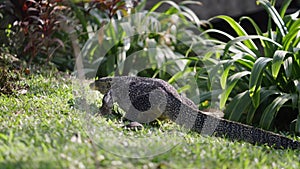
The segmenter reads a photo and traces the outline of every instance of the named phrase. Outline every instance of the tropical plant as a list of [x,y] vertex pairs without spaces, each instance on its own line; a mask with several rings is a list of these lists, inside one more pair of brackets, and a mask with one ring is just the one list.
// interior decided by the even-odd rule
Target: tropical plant
[[[270,2],[266,0],[258,0],[257,3],[263,7],[269,15],[267,32],[263,33],[259,27],[251,17],[241,17],[240,22],[248,21],[252,24],[256,32],[256,35],[248,35],[241,25],[229,16],[217,16],[211,19],[220,19],[224,20],[231,26],[239,37],[234,37],[222,31],[214,29],[210,29],[203,33],[215,32],[229,38],[229,42],[224,42],[216,40],[213,42],[218,46],[219,52],[222,52],[221,60],[216,69],[222,68],[223,69],[220,81],[220,85],[223,90],[221,95],[220,106],[223,110],[225,108],[226,117],[232,120],[240,121],[267,129],[275,128],[278,129],[283,129],[281,126],[293,126],[292,131],[300,132],[300,62],[300,26],[299,11],[289,15],[285,13],[292,0],[285,0],[279,12],[274,7],[275,1]],[[271,27],[275,25],[276,29]],[[229,103],[226,107],[226,103]]]
[[[190,76],[194,79],[200,77],[207,80],[207,76],[201,72],[205,72],[201,59],[196,57],[205,53],[207,45],[204,37],[199,35],[202,22],[190,9],[185,6],[188,4],[199,4],[199,2],[189,1],[184,1],[178,4],[172,1],[160,1],[148,11],[141,10],[121,18],[117,18],[111,17],[109,21],[100,29],[97,35],[86,44],[82,51],[82,56],[84,57],[86,69],[92,73],[88,76],[94,77],[93,73],[100,77],[111,75],[126,75],[133,74],[143,76],[160,78],[166,80],[174,84],[175,80],[180,87],[179,91],[185,91],[186,95],[189,92],[195,94],[195,89],[186,83],[181,86],[178,79],[185,77]],[[168,9],[162,13],[154,12],[163,4],[171,5]],[[96,73],[90,70],[96,67],[98,68]],[[201,79],[199,85],[205,86]],[[104,18],[98,17],[99,22]]]
[[[15,46],[16,45],[22,46],[22,53],[18,53],[20,57],[28,59],[29,65],[34,59],[38,59],[42,62],[48,63],[52,58],[55,51],[60,47],[64,47],[64,42],[60,39],[55,37],[54,34],[60,29],[59,24],[64,19],[63,15],[63,11],[68,9],[60,1],[54,0],[43,1],[27,0],[20,0],[18,1],[8,1],[5,3],[4,14],[12,19],[4,25],[8,26],[8,30],[12,32],[17,36],[21,36],[23,40],[20,42],[14,42]],[[30,58],[26,58],[27,55]]]

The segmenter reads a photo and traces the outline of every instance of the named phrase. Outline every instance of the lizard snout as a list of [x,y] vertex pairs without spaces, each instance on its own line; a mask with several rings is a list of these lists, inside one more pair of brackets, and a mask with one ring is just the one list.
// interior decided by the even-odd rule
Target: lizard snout
[[97,88],[94,82],[90,84],[89,87],[94,90],[97,90]]

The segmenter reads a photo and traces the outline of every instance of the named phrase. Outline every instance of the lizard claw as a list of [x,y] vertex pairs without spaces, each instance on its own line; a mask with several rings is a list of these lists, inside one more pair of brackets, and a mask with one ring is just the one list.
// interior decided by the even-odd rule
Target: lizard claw
[[126,128],[124,129],[135,130],[142,130],[143,129],[143,125],[137,122],[130,122],[130,123],[122,127]]

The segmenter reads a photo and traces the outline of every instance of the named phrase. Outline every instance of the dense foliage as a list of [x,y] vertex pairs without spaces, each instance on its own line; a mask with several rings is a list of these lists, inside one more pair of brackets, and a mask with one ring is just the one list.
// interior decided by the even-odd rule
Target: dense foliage
[[[256,124],[261,127],[267,129],[274,128],[281,129],[290,129],[294,131],[300,132],[300,107],[299,100],[300,92],[299,88],[300,54],[300,44],[299,30],[300,28],[299,11],[292,14],[286,14],[286,9],[292,0],[286,0],[278,13],[268,0],[258,0],[259,5],[263,6],[269,16],[268,28],[267,32],[263,33],[254,20],[248,17],[244,17],[240,18],[240,22],[247,21],[252,24],[257,34],[255,35],[248,35],[241,25],[230,17],[226,16],[218,16],[212,19],[219,18],[225,20],[234,30],[238,36],[234,37],[224,32],[213,29],[208,30],[207,32],[215,32],[223,35],[230,39],[227,43],[219,41],[215,42],[219,47],[222,54],[221,61],[219,65],[223,70],[220,82],[223,91],[221,95],[220,105],[223,109],[228,101],[230,103],[225,109],[227,117],[232,120],[241,121],[251,124]],[[275,29],[271,26],[275,23]],[[258,43],[253,42],[257,38]]]

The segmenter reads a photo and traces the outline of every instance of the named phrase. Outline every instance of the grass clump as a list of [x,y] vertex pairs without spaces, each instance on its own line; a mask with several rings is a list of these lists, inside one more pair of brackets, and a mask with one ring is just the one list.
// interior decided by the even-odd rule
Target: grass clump
[[[118,119],[107,119],[100,117],[93,117],[88,121],[82,116],[85,114],[84,110],[76,109],[72,104],[76,98],[74,98],[71,78],[60,73],[43,73],[41,74],[30,75],[23,79],[23,83],[29,86],[27,93],[18,95],[19,96],[1,94],[0,101],[0,168],[134,168],[243,168],[299,168],[299,150],[276,150],[263,146],[254,146],[250,144],[242,142],[232,142],[222,138],[204,136],[191,132],[183,133],[179,142],[172,148],[157,155],[141,158],[130,158],[108,151],[107,147],[112,148],[118,148],[116,140],[111,139],[109,143],[104,141],[108,138],[100,137],[96,138],[88,131],[86,126],[87,122],[98,122],[94,123],[97,127],[110,126],[113,131],[121,135],[118,139],[122,141],[130,138],[148,137],[154,133],[164,141],[166,136],[166,130],[172,128],[173,124],[162,122],[163,127],[157,127],[145,126],[144,130],[136,133],[131,131],[124,130],[118,126]],[[164,145],[157,138],[157,147]],[[143,149],[150,150],[150,144]],[[126,145],[122,146],[126,151]]]

